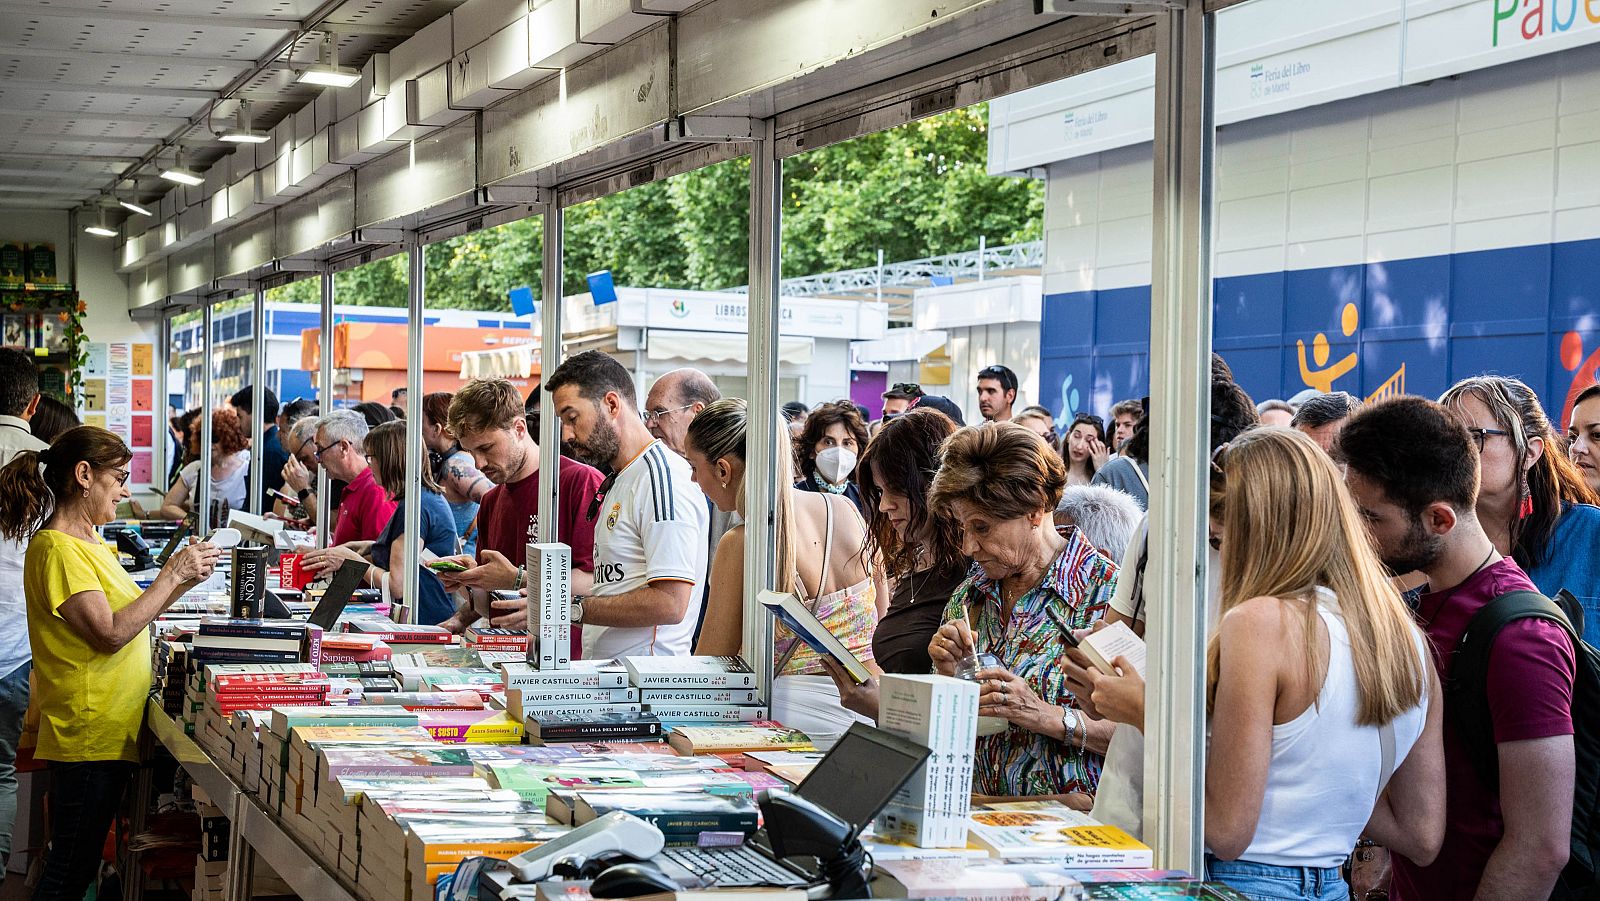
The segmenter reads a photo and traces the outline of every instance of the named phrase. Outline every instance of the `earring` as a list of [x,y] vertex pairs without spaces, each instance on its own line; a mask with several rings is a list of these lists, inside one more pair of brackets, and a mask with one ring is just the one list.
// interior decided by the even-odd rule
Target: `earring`
[[86,500],[88,498],[90,493],[86,487],[83,491],[83,496]]
[[725,489],[727,486],[728,488],[728,483],[725,481],[721,483],[721,487]]
[[1526,473],[1521,476],[1521,494],[1519,506],[1519,519],[1525,519],[1531,516],[1534,512],[1534,505],[1530,487]]

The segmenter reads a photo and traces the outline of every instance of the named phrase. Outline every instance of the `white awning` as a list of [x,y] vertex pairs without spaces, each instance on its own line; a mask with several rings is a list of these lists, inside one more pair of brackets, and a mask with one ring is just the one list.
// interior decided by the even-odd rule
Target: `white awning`
[[460,374],[462,379],[495,378],[527,378],[531,376],[537,356],[537,349],[532,345],[523,344],[462,353],[462,366]]
[[[651,329],[647,333],[647,358],[651,360],[702,360],[712,362],[744,362],[748,360],[748,338],[742,334]],[[811,365],[814,345],[814,338],[794,336],[780,336],[778,358],[780,363],[796,365]]]
[[944,330],[923,330],[915,328],[897,328],[888,330],[884,338],[850,342],[852,363],[876,364],[920,360],[941,347],[948,341],[948,332]]

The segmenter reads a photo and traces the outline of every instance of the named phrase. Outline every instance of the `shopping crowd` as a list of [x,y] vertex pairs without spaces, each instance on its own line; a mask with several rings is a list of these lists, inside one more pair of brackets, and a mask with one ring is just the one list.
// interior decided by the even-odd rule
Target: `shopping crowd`
[[[211,496],[231,508],[245,507],[251,465],[263,466],[264,506],[303,527],[326,511],[331,540],[302,559],[315,572],[361,560],[369,583],[401,596],[405,503],[420,504],[421,545],[462,572],[421,571],[415,618],[461,631],[475,622],[522,628],[526,603],[525,545],[539,535],[538,392],[548,393],[561,428],[555,537],[573,549],[574,657],[743,653],[746,434],[755,426],[786,444],[773,511],[777,591],[793,592],[873,674],[864,684],[778,627],[772,716],[826,744],[877,715],[879,674],[937,672],[979,683],[981,720],[973,793],[978,800],[1055,799],[1143,837],[1144,758],[1146,681],[1125,656],[1098,669],[1078,646],[1089,633],[1121,623],[1142,636],[1163,596],[1144,590],[1147,562],[1162,543],[1146,533],[1150,467],[1149,401],[1121,401],[1102,418],[1017,405],[1018,376],[999,364],[977,373],[978,421],[969,426],[956,403],[906,383],[890,387],[878,421],[851,402],[785,405],[782,421],[750,423],[745,400],[723,397],[707,374],[682,368],[657,379],[641,402],[632,375],[612,357],[594,350],[564,360],[528,398],[506,380],[473,380],[456,393],[327,411],[243,389],[210,416]],[[1255,404],[1216,357],[1211,379],[1205,832],[1208,875],[1256,898],[1317,898],[1528,899],[1551,897],[1573,846],[1575,796],[1594,805],[1594,725],[1574,713],[1590,701],[1600,608],[1600,386],[1580,395],[1563,436],[1525,383],[1499,376],[1465,379],[1436,402],[1412,396],[1365,404],[1342,392]],[[130,451],[109,431],[70,425],[41,441],[37,375],[25,354],[0,353],[0,601],[12,624],[0,653],[0,854],[7,852],[15,799],[14,759],[30,694],[40,719],[35,756],[55,771],[51,850],[35,897],[79,901],[134,765],[148,671],[147,624],[212,571],[220,552],[203,541],[174,553],[150,588],[138,589],[97,536],[126,498]],[[161,516],[195,516],[202,414],[194,410],[171,423],[187,454],[175,459]],[[416,425],[430,456],[419,484],[405,481],[406,429]],[[247,437],[256,414],[266,428],[259,449]]]

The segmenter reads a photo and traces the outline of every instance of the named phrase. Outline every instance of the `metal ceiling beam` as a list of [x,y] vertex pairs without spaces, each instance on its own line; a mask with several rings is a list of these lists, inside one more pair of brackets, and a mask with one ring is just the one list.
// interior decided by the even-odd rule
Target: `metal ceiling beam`
[[124,84],[92,84],[77,82],[64,82],[18,79],[5,80],[3,86],[36,89],[57,93],[122,95],[208,100],[220,98],[220,91],[199,88],[163,88]]
[[12,20],[48,17],[98,22],[103,21],[153,22],[162,24],[202,27],[294,31],[300,28],[299,20],[249,16],[217,15],[174,15],[152,9],[148,11],[87,7],[58,6],[29,3],[0,2],[0,15]]
[[[14,134],[1,140],[20,141],[33,143],[96,144],[143,147],[163,142],[161,138],[143,137],[30,134]],[[213,138],[186,138],[176,143],[188,148],[234,146]],[[148,152],[141,154],[131,154],[125,157],[131,161],[146,160],[149,156]],[[5,155],[8,151],[0,151],[0,155]]]
[[[221,57],[185,55],[177,56],[167,53],[147,53],[116,51],[99,51],[0,44],[0,58],[42,58],[58,60],[116,61],[121,60],[158,60],[175,68],[227,67],[239,70],[249,69],[259,65],[254,59],[234,59]],[[267,64],[266,68],[287,68],[287,61]]]
[[26,118],[64,120],[80,122],[87,118],[105,122],[121,122],[162,125],[169,123],[189,121],[187,117],[179,116],[114,113],[86,111],[33,110],[9,107],[0,107],[0,118]]
[[15,184],[0,184],[0,193],[27,194],[40,194],[81,197],[90,194],[98,193],[98,189],[90,188],[76,190],[59,186],[42,186]]
[[[90,162],[123,163],[136,161],[139,157],[135,155],[119,155],[41,153],[0,151],[0,162],[11,160],[32,160]],[[112,169],[107,174],[114,174],[118,170]],[[144,178],[149,176],[140,175],[131,177]]]
[[[99,186],[105,184],[105,178],[116,174],[115,170],[98,171],[54,172],[47,170],[7,167],[5,163],[10,162],[0,153],[0,176],[30,177],[54,183],[67,182],[75,183],[82,182],[89,186]],[[159,176],[151,175],[140,175],[130,177],[151,182],[160,181]]]

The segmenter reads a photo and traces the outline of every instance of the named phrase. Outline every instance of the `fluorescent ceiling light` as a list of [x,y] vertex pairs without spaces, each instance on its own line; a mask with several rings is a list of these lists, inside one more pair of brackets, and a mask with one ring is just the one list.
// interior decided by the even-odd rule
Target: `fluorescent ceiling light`
[[164,170],[160,174],[160,178],[189,186],[198,186],[204,183],[203,177],[189,170],[174,166]]
[[118,234],[114,229],[108,228],[105,223],[104,208],[99,208],[97,215],[97,219],[95,223],[85,227],[84,231],[89,234],[101,237],[114,237]]
[[218,135],[219,139],[223,142],[257,144],[264,143],[271,138],[266,132],[252,128],[248,100],[241,100],[236,114],[234,127]]
[[119,199],[120,206],[129,211],[136,214],[149,217],[154,215],[151,211],[135,202],[124,199]]
[[318,63],[300,72],[297,81],[302,84],[341,88],[349,87],[360,81],[361,73],[355,68],[339,65],[337,45],[332,33],[324,33],[321,46]]

